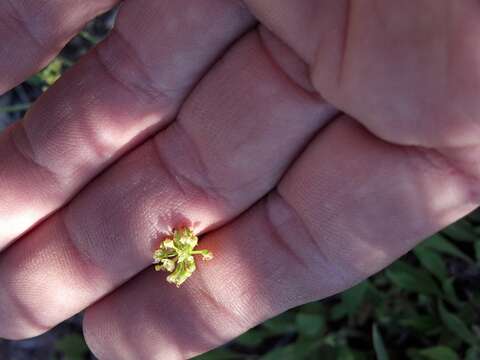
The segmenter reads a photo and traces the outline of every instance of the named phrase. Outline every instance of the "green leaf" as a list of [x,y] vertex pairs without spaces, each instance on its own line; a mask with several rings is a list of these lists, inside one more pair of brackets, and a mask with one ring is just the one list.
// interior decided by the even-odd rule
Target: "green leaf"
[[283,314],[269,320],[263,323],[263,328],[267,330],[270,335],[282,335],[289,332],[296,332],[295,319],[295,314],[292,312],[287,312]]
[[414,249],[414,253],[417,258],[424,268],[426,269],[436,276],[439,280],[443,281],[448,275],[448,272],[445,264],[441,256],[437,253],[427,247],[422,247],[420,246]]
[[240,336],[234,340],[234,342],[243,346],[250,347],[256,347],[260,345],[265,339],[267,336],[267,332],[264,330],[259,328],[255,328],[248,331]]
[[[372,358],[368,356],[367,357],[367,353],[360,352],[349,348],[349,347],[345,345],[346,346],[340,346],[336,347],[336,353],[334,357],[334,360],[366,360]],[[323,348],[321,350],[322,357],[320,357],[314,360],[320,359],[324,360],[324,358],[323,353],[324,355]]]
[[275,348],[271,351],[261,357],[260,356],[260,360],[272,360],[281,359],[290,360],[294,360],[297,355],[296,353],[295,355],[295,345],[288,345],[288,346],[277,348]]
[[303,305],[299,308],[302,313],[306,313],[323,314],[325,313],[325,308],[323,304],[319,301],[313,301],[315,302],[308,303]]
[[271,351],[267,354],[261,357],[260,360],[276,360],[280,359],[285,360],[308,360],[312,358],[312,354],[320,347],[320,342],[304,341],[299,341],[295,343],[288,345],[284,347],[276,348]]
[[471,242],[477,238],[475,230],[472,224],[465,219],[462,219],[442,230],[442,233],[445,233],[456,241]]
[[330,319],[334,321],[336,321],[340,320],[348,315],[348,309],[345,303],[342,302],[335,305],[331,308],[330,315]]
[[422,270],[417,269],[410,265],[402,261],[397,261],[386,270],[387,277],[396,285],[402,289],[422,294],[435,295],[441,295],[441,292],[438,286],[434,280],[429,274]]
[[437,234],[427,239],[418,246],[422,247],[426,247],[437,251],[438,252],[455,257],[460,258],[471,263],[471,259],[447,239],[441,235]]
[[476,360],[480,359],[480,349],[475,347],[471,347],[473,348],[468,349],[465,356],[465,360]]
[[378,360],[389,360],[389,357],[386,349],[384,343],[383,339],[377,325],[375,323],[372,328],[372,332],[373,344],[377,359]]
[[420,355],[418,351],[418,349],[412,348],[407,348],[406,353],[406,358],[408,358],[410,360],[425,360],[425,358]]
[[346,291],[341,294],[341,298],[346,310],[347,310],[348,315],[353,316],[360,308],[363,303],[364,303],[369,285],[369,281],[365,281],[353,287]]
[[468,215],[468,218],[472,221],[476,223],[480,223],[480,213],[479,208]]
[[305,314],[301,312],[296,315],[296,326],[299,334],[309,337],[319,337],[322,333],[325,328],[325,320],[323,316],[319,314]]
[[458,360],[459,358],[455,351],[452,349],[448,347],[444,346],[436,346],[419,351],[420,355],[421,355],[425,358],[431,360]]
[[429,315],[416,315],[418,316],[407,317],[400,320],[399,323],[403,326],[411,328],[420,333],[426,333],[431,331],[438,326],[438,320]]
[[237,354],[229,350],[221,348],[210,351],[210,352],[203,354],[192,359],[193,360],[244,360],[245,356],[241,354]]
[[355,357],[355,353],[347,347],[345,346],[339,348],[338,347],[336,356],[337,360],[356,360]]
[[480,263],[480,241],[477,241],[474,243],[475,253],[477,263]]
[[449,329],[452,334],[460,338],[464,341],[472,345],[479,344],[478,340],[460,317],[448,311],[447,310],[441,301],[438,306],[440,317],[445,326]]
[[458,299],[454,285],[455,278],[450,278],[452,279],[446,279],[442,284],[442,288],[444,292],[445,298],[447,300],[452,304],[456,306],[461,306],[462,302]]
[[55,345],[56,350],[60,352],[65,360],[83,360],[89,352],[88,348],[85,342],[83,337],[77,334],[73,334],[71,335],[67,335],[58,340]]

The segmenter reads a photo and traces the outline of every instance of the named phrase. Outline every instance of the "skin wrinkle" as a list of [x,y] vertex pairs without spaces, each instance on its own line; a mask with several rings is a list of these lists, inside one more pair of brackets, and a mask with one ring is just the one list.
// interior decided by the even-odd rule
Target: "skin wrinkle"
[[95,262],[94,257],[90,256],[88,253],[77,246],[75,241],[71,241],[79,236],[73,236],[73,230],[69,227],[68,222],[65,218],[63,211],[60,211],[58,217],[59,217],[59,221],[66,235],[65,239],[68,240],[69,246],[71,247],[71,251],[75,254],[75,258],[80,260],[80,263],[85,265],[77,266],[87,272],[86,278],[95,279],[108,277],[108,274],[104,271],[102,271],[102,264]]
[[[278,188],[268,196],[267,206],[271,207],[270,203],[276,199],[278,204],[290,214],[291,218],[295,220],[295,224],[301,228],[295,232],[305,234],[305,237],[310,245],[315,251],[307,251],[311,259],[302,259],[302,257],[299,253],[295,257],[312,273],[318,272],[320,268],[328,268],[338,276],[341,282],[345,284],[351,284],[352,280],[348,280],[351,276],[345,267],[341,268],[331,260],[337,257],[326,253],[320,242],[316,240],[316,237],[306,222],[304,217],[301,216],[296,208],[291,205],[285,197],[281,194],[281,190]],[[270,211],[267,218],[268,222],[274,225],[278,223],[274,219],[275,214]],[[326,295],[322,293],[322,289],[318,289],[319,293],[318,297],[323,297]],[[286,239],[280,242],[287,247],[288,240]],[[283,240],[281,235],[274,238]],[[317,256],[321,261],[313,261]],[[292,244],[291,250],[295,251]],[[350,273],[355,273],[351,268]],[[303,244],[300,245],[303,250]],[[315,268],[311,267],[315,264]],[[294,244],[298,247],[299,244]],[[296,240],[290,240],[294,242]]]
[[[445,41],[445,57],[446,55],[445,75],[446,89],[450,90],[446,97],[447,99],[455,98],[455,94],[451,89],[457,89],[455,85],[462,81],[457,79],[453,78],[455,67],[454,69],[455,51],[455,44],[464,40],[463,38],[459,39],[455,37],[455,33],[453,30],[455,26],[454,20],[452,16],[448,16],[448,20],[444,27],[445,31],[448,35]],[[459,117],[469,120],[471,126],[477,128],[480,134],[480,122],[476,116],[466,111],[464,107],[457,107],[455,109]],[[451,3],[450,4],[447,14],[451,14],[454,10],[453,5],[455,4]],[[480,11],[480,1],[475,2],[478,6],[477,11]]]
[[[21,314],[21,319],[23,319],[23,322],[27,321],[29,325],[31,332],[33,329],[33,333],[49,331],[50,326],[46,326],[37,320],[36,317],[32,316],[33,312],[28,309],[21,306],[21,301],[11,293],[7,291],[2,291],[1,297],[5,296],[7,301],[2,300],[0,304],[0,310],[3,312],[8,312],[1,307],[8,305],[10,306],[5,308],[10,312],[8,313]],[[11,336],[10,340],[21,340],[25,339],[26,334],[23,332]]]
[[451,156],[446,156],[441,150],[433,149],[429,149],[430,153],[440,157],[444,162],[446,167],[452,169],[454,173],[465,180],[465,187],[471,190],[469,196],[473,202],[480,202],[480,191],[479,186],[480,182],[480,178],[478,175],[459,166],[452,160]]
[[[178,175],[175,170],[174,170],[166,163],[162,154],[154,142],[153,147],[156,156],[156,160],[160,169],[164,170],[170,180],[169,182],[174,185],[174,187],[178,189],[182,196],[182,198],[186,198],[188,195],[191,189],[187,190],[183,180],[186,180],[185,177]],[[189,182],[190,180],[188,180],[188,184],[192,187],[196,189],[198,188]]]
[[[297,213],[286,202],[277,191],[268,195],[263,207],[264,215],[268,228],[272,237],[279,246],[286,250],[291,257],[297,261],[307,272],[311,272],[311,263],[298,254],[296,249],[294,248],[299,246],[293,243],[282,234],[277,228],[280,225],[277,220],[273,220],[273,213],[271,209],[271,203],[276,199],[278,204],[288,211],[291,217],[294,218],[301,223],[303,228],[309,235],[310,239],[310,243],[314,243],[312,236],[308,231],[303,221],[299,218]],[[326,259],[322,251],[320,254],[323,259]]]
[[[33,311],[23,304],[24,299],[19,297],[17,293],[12,291],[8,291],[8,285],[16,286],[18,282],[16,278],[2,285],[2,291],[0,294],[0,309],[7,304],[8,311],[2,309],[0,320],[5,320],[5,316],[8,317],[20,314],[21,316],[14,318],[17,323],[17,328],[12,337],[12,340],[20,340],[31,334],[31,332],[41,331],[42,332],[46,331],[51,327],[46,326],[44,322],[38,319],[37,312]],[[8,251],[16,245],[14,244],[5,251]],[[0,259],[0,266],[4,260]],[[25,328],[26,323],[29,325]],[[12,306],[8,309],[8,305]],[[6,297],[6,300],[2,297]]]
[[[30,138],[27,132],[23,122],[20,122],[15,125],[15,127],[10,134],[9,138],[13,146],[21,157],[25,159],[29,163],[39,168],[42,173],[47,173],[49,177],[49,181],[51,181],[58,186],[60,185],[60,174],[49,168],[38,161],[35,155]],[[24,144],[27,148],[26,149],[20,144]]]
[[[479,187],[480,181],[480,176],[462,166],[459,166],[449,153],[453,149],[442,149],[428,148],[420,146],[403,146],[402,148],[405,152],[407,154],[411,155],[412,159],[418,158],[422,160],[422,164],[428,163],[434,169],[443,173],[447,176],[454,176],[463,180],[465,184],[465,188],[470,189],[470,195],[467,197],[471,199],[471,202],[480,202],[480,191]],[[425,168],[421,165],[417,165],[413,160],[412,162],[419,172],[420,171]]]
[[[313,101],[321,102],[321,100],[318,96],[314,96],[304,88],[299,86],[300,82],[294,81],[291,77],[285,74],[284,67],[280,67],[264,43],[262,37],[255,32],[255,37],[258,38],[261,52],[265,54],[265,58],[273,68],[272,72],[284,79],[282,87],[288,87],[292,92],[298,92],[299,96],[309,98]],[[249,176],[250,180],[244,182],[234,188],[230,187],[225,187],[215,186],[216,193],[222,193],[226,194],[231,193],[240,192],[244,189],[253,187],[251,185],[264,183],[263,177],[260,173],[255,176]],[[301,150],[301,148],[294,154],[293,154],[290,161],[286,162],[284,167],[278,170],[278,175],[274,177],[279,179],[288,166],[296,157]],[[183,114],[179,113],[179,120],[170,125],[175,128],[181,127],[186,135],[187,134],[182,119]],[[245,135],[245,138],[254,138],[258,131],[258,127],[253,125],[250,129],[250,133]],[[233,153],[241,153],[244,146],[244,144],[238,142],[235,147],[230,150]],[[199,108],[195,103],[195,113],[200,120],[203,116],[202,107]],[[203,166],[200,167],[205,170],[204,172],[209,180],[206,182],[211,183],[211,176],[208,175],[207,167],[202,160]],[[319,118],[319,124],[323,125],[325,122],[320,115]],[[195,145],[195,141],[189,136],[190,143]],[[223,195],[223,199],[229,196]],[[248,68],[243,70],[248,71]]]
[[[204,195],[206,199],[211,199],[216,202],[220,202],[227,205],[231,203],[228,197],[222,193],[222,189],[214,184],[213,180],[209,175],[208,169],[201,155],[201,152],[196,149],[197,145],[192,136],[188,133],[187,129],[183,126],[181,119],[174,122],[169,126],[168,131],[173,133],[169,138],[175,138],[178,142],[178,138],[182,138],[185,140],[180,143],[185,147],[187,143],[189,148],[185,149],[184,154],[188,154],[190,159],[190,164],[195,164],[194,166],[188,169],[194,169],[194,176],[189,176],[187,171],[182,171],[183,167],[184,166],[178,167],[177,163],[171,161],[167,161],[159,148],[159,143],[162,139],[161,137],[154,140],[156,153],[172,178],[181,185],[178,179],[178,177],[186,181],[194,188],[200,191]],[[200,183],[200,178],[204,181]],[[188,193],[184,192],[184,196]]]
[[[297,88],[298,91],[311,97],[311,98],[319,101],[321,98],[319,94],[315,91],[312,85],[308,76],[303,76],[303,74],[300,76],[297,74],[291,74],[290,69],[288,69],[279,62],[285,59],[279,58],[275,58],[272,52],[270,45],[266,41],[266,35],[270,41],[280,41],[275,38],[273,34],[270,33],[263,27],[261,25],[258,31],[259,37],[259,41],[262,49],[265,53],[271,64],[273,68],[277,69],[278,74],[285,77],[287,81],[291,83],[293,88]],[[302,65],[305,69],[305,74],[309,73],[308,72],[308,66],[302,59],[298,58],[294,60],[302,63]],[[307,83],[299,80],[300,77],[303,77],[309,82]],[[288,48],[291,53],[294,49]],[[281,43],[282,47],[286,44]]]
[[[348,58],[348,52],[350,39],[350,35],[352,26],[352,15],[354,4],[351,0],[345,0],[346,4],[345,17],[345,22],[343,28],[343,36],[341,42],[340,59],[337,77],[337,87],[341,88],[343,83],[345,67],[346,67],[346,62]],[[319,51],[317,51],[317,56],[321,56]],[[310,76],[313,76],[312,72]]]
[[[21,298],[17,295],[19,291],[9,291],[8,286],[6,290],[1,293],[11,299],[11,303],[16,307],[19,313],[11,312],[17,315],[22,314],[19,318],[21,324],[24,329],[29,328],[32,337],[39,332],[44,332],[50,329],[51,326],[44,316],[42,319],[42,313],[23,303],[25,298]],[[71,236],[67,236],[68,242],[62,245],[68,248],[69,258],[75,258],[77,262],[75,269],[76,273],[81,272],[85,274],[82,278],[86,279],[93,279],[98,282],[101,279],[105,277],[105,273],[101,270],[101,266],[94,264],[92,259],[86,254],[81,251],[71,240]],[[22,293],[27,289],[26,284],[18,283],[18,279],[13,279],[14,282],[13,287],[22,289]],[[62,225],[62,230],[68,234],[69,230],[61,215],[58,220]],[[48,252],[47,251],[39,261],[43,263],[50,261]],[[15,243],[4,252],[12,251],[19,244]],[[35,268],[35,262],[27,265],[31,268]],[[78,287],[84,286],[80,283],[74,285]],[[45,283],[49,280],[44,279]],[[61,299],[56,299],[61,301]]]
[[11,12],[6,11],[5,14],[17,25],[17,29],[19,28],[25,35],[29,37],[36,46],[40,49],[44,49],[48,48],[48,44],[47,44],[41,39],[37,36],[37,32],[32,30],[30,27],[30,20],[25,18],[24,14],[17,7],[15,0],[4,0],[7,4],[11,10]]
[[[193,294],[198,295],[218,311],[213,312],[217,317],[219,313],[225,315],[229,323],[233,325],[238,326],[238,328],[245,328],[248,324],[248,320],[239,311],[238,313],[231,309],[231,304],[225,304],[214,296],[210,291],[204,289],[201,285],[206,283],[203,281],[198,281],[197,284],[198,284],[195,288],[191,290]],[[199,277],[197,276],[197,281]]]
[[[156,104],[146,107],[146,101],[133,102],[130,109],[119,110],[114,116],[114,111],[105,109],[116,101],[105,103],[103,97],[94,96],[88,97],[82,94],[82,99],[89,105],[75,112],[66,104],[57,104],[57,111],[49,125],[39,125],[34,122],[33,114],[29,119],[31,137],[36,136],[37,149],[42,151],[43,162],[55,168],[59,177],[66,181],[61,184],[65,186],[71,180],[96,170],[91,168],[96,162],[100,162],[96,171],[100,172],[122,154],[126,153],[169,122],[175,109],[175,104],[163,103],[158,100]],[[99,77],[104,83],[108,83],[108,87],[120,84],[103,69],[95,56],[90,56],[90,62],[81,65],[89,68],[93,65],[100,70]],[[121,86],[117,86],[117,98],[123,98],[131,89]],[[89,107],[95,108],[99,114],[95,117],[95,113],[91,113]],[[57,135],[63,131],[67,135],[62,138]],[[109,115],[103,118],[104,111],[111,111]],[[78,90],[83,93],[86,89],[82,87]],[[75,158],[67,164],[66,159]],[[142,95],[136,91],[137,99]],[[129,119],[134,119],[139,126]],[[65,156],[58,156],[63,152]]]
[[[444,55],[446,57],[444,75],[445,79],[446,89],[453,89],[452,85],[453,83],[451,77],[453,73],[452,59],[451,52],[453,55],[453,48],[452,44],[454,43],[452,38],[453,34],[452,27],[452,23],[453,21],[452,16],[448,16],[448,21],[445,22],[445,31],[447,35],[445,39],[445,43],[444,48],[446,49]],[[452,5],[450,5],[447,14],[452,12]],[[451,97],[449,93],[447,97]]]
[[142,81],[138,81],[131,85],[127,80],[122,80],[119,75],[114,75],[116,71],[108,69],[112,66],[110,61],[103,51],[104,47],[99,47],[97,53],[102,63],[109,71],[113,75],[119,78],[121,82],[130,87],[130,86],[147,95],[147,96],[153,103],[159,98],[165,98],[171,101],[180,93],[184,92],[185,88],[180,90],[175,88],[169,89],[162,87],[149,75],[147,66],[135,50],[131,43],[127,39],[119,28],[114,27],[109,36],[108,41],[115,44],[115,40],[120,44],[115,46],[122,49],[122,53],[126,55],[122,59],[128,59],[133,68],[138,75],[134,78],[142,79]]
[[[191,198],[192,194],[199,194],[202,200],[197,199],[198,203],[210,204],[216,208],[231,208],[231,202],[224,196],[211,184],[207,184],[207,186],[198,182],[197,177],[191,177],[179,171],[175,164],[168,161],[166,159],[158,148],[157,144],[155,142],[153,145],[156,156],[161,168],[166,172],[171,184],[173,184],[180,191],[183,199]],[[213,224],[207,227],[210,230],[220,225],[221,224]],[[187,224],[195,227],[201,224]],[[207,231],[206,229],[202,229],[201,232]],[[189,154],[193,154],[190,151]]]
[[[288,203],[285,196],[281,195],[279,187],[282,188],[284,180],[274,191],[267,196],[267,204],[270,213],[269,220],[283,235],[285,239],[284,243],[288,242],[285,236],[289,235],[292,248],[297,251],[296,257],[302,260],[308,268],[306,274],[333,274],[337,279],[338,283],[345,284],[352,286],[359,281],[356,269],[343,266],[331,259],[340,259],[347,250],[341,248],[339,253],[335,248],[328,249],[323,242],[330,237],[334,238],[339,235],[326,230],[325,228],[322,233],[315,236],[310,227],[307,226],[306,217],[301,215],[292,205]],[[332,295],[333,293],[325,292],[325,282],[318,288],[315,275],[313,279],[309,281],[304,279],[305,282],[312,284],[306,292],[309,296],[302,302],[312,301]],[[319,216],[323,222],[328,223],[329,217]],[[288,223],[285,223],[285,211],[287,214]],[[302,187],[299,183],[295,184],[300,188]],[[352,278],[357,279],[352,282]],[[301,302],[291,302],[296,304]],[[283,221],[278,220],[282,217]]]
[[[212,347],[210,343],[216,343],[220,341],[225,341],[225,335],[214,330],[208,320],[215,316],[221,315],[209,308],[213,305],[213,309],[218,309],[218,305],[214,302],[212,303],[201,295],[198,291],[195,293],[200,295],[197,303],[202,303],[204,309],[209,311],[202,316],[198,316],[191,311],[194,305],[191,301],[186,291],[186,287],[181,289],[182,293],[181,300],[176,299],[175,296],[170,295],[165,297],[164,301],[160,302],[152,300],[146,307],[150,313],[158,313],[164,321],[162,322],[156,321],[150,317],[146,316],[145,322],[147,327],[139,326],[138,332],[146,332],[155,335],[161,334],[160,346],[156,345],[153,352],[150,346],[135,351],[133,346],[126,347],[134,357],[147,360],[151,358],[151,354],[165,349],[167,354],[158,353],[158,359],[169,358],[182,359],[189,358],[206,346]],[[185,331],[187,338],[191,338],[197,334],[202,334],[201,338],[196,339],[193,344],[186,339],[180,339],[172,334],[172,330],[180,330],[181,324],[189,321],[194,318],[196,319],[195,323]],[[173,305],[182,303],[182,308],[178,311],[174,313],[163,310]],[[234,328],[238,327],[237,323],[231,321],[229,328],[229,333]],[[192,349],[186,348],[188,344],[197,349],[196,351]],[[168,287],[163,290],[168,292]],[[121,355],[113,354],[118,356],[113,358],[117,358]],[[201,302],[206,299],[206,303]]]
[[[2,21],[0,25],[6,27],[9,31],[13,33],[17,33],[18,29],[16,28],[20,27],[20,31],[27,32],[27,30],[22,27],[17,20],[12,17],[13,23],[9,21]],[[27,34],[27,38],[31,40],[33,46],[25,49],[28,57],[32,57],[36,55],[35,48],[39,48],[40,45]],[[10,56],[10,46],[1,45],[0,50],[0,55],[3,57]],[[12,84],[7,81],[7,85],[11,85],[10,86],[6,86],[0,82],[0,96],[7,92]],[[46,61],[45,61],[39,65],[42,66],[46,65]],[[6,0],[12,2],[16,0]]]
[[161,98],[167,98],[167,96],[160,92],[154,94],[146,90],[143,85],[133,84],[128,81],[121,76],[118,71],[113,70],[111,66],[109,61],[106,61],[100,50],[101,49],[97,47],[92,50],[92,53],[96,60],[99,65],[103,68],[104,72],[111,80],[130,92],[130,93],[142,103],[147,105],[153,103],[157,101]]

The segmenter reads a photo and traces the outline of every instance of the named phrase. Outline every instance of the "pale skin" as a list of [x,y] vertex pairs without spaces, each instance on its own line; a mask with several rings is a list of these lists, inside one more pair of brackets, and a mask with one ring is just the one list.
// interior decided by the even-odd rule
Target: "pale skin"
[[[480,4],[475,0],[359,1],[325,0],[134,0],[124,0],[114,33],[64,76],[34,106],[23,120],[0,135],[0,338],[21,339],[37,335],[85,309],[84,330],[89,347],[102,359],[184,359],[217,347],[264,320],[290,308],[340,292],[388,265],[423,239],[476,208],[479,203],[480,151]],[[0,93],[5,92],[46,64],[86,21],[115,5],[116,0],[0,0]],[[187,223],[202,235],[201,246],[215,252],[215,260],[198,263],[197,272],[179,289],[165,282],[164,276],[150,268],[152,254],[167,229]]]

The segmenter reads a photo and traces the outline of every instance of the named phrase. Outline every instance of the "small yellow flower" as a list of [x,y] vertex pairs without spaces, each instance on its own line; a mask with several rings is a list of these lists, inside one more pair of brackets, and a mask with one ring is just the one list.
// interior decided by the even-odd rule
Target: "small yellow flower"
[[194,250],[198,243],[198,238],[190,228],[183,228],[179,230],[174,230],[171,236],[163,241],[153,255],[153,263],[156,271],[166,271],[171,273],[167,278],[167,282],[174,284],[178,287],[190,277],[196,269],[195,259],[193,255],[202,255],[202,260],[209,260],[213,259],[213,254],[207,250]]

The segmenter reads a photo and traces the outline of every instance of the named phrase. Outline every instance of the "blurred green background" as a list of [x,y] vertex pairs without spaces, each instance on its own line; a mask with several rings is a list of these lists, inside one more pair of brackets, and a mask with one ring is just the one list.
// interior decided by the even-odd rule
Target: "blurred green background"
[[[267,360],[337,359],[341,360],[374,359],[453,360],[457,359],[480,360],[480,240],[480,210],[428,239],[384,271],[340,295],[291,310],[251,330],[226,346],[199,357],[198,360],[256,359]],[[22,117],[32,103],[90,48],[107,34],[114,21],[114,12],[110,12],[93,21],[76,37],[71,41],[57,58],[48,67],[5,95],[0,96],[0,130]],[[13,360],[78,359],[95,359],[86,347],[81,332],[81,316],[77,316],[48,333],[37,338],[18,342],[0,341],[0,359]]]

